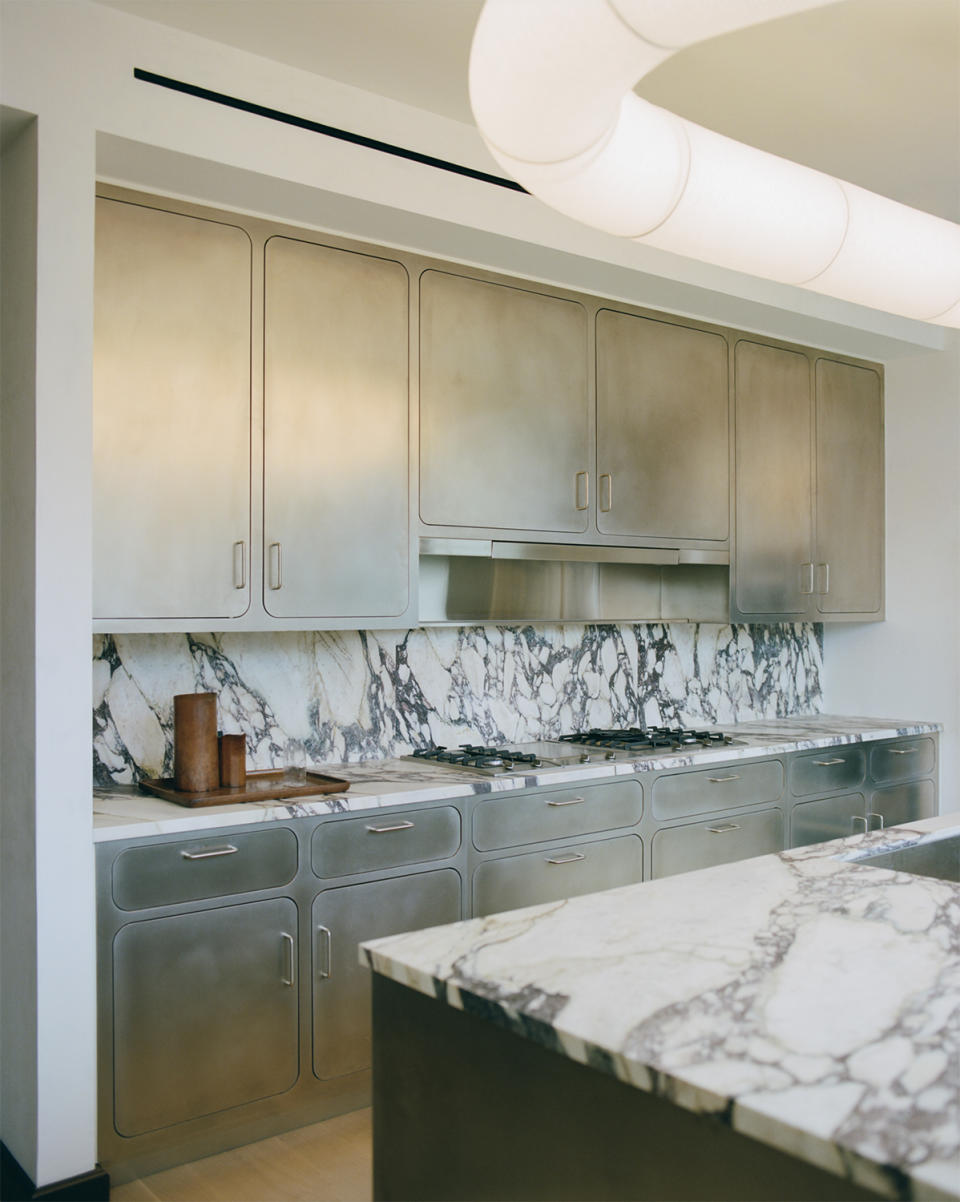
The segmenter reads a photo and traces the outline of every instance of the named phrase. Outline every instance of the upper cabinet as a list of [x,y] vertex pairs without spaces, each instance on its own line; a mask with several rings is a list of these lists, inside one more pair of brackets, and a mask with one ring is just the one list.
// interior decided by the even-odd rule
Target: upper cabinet
[[597,527],[601,534],[664,540],[726,540],[729,533],[729,419],[727,345],[724,337],[713,332],[602,309],[597,315]]
[[735,345],[734,362],[736,429],[736,543],[733,567],[731,617],[749,620],[866,620],[883,617],[883,424],[881,379],[877,370],[844,361],[818,358],[805,351],[742,340]]
[[270,237],[265,246],[264,383],[264,609],[281,618],[338,617],[355,620],[402,615],[409,603],[408,440],[408,275],[399,262],[284,237]]
[[420,513],[424,524],[580,534],[588,530],[590,447],[587,381],[587,316],[582,304],[518,288],[431,270],[420,279]]
[[96,206],[93,450],[93,612],[96,619],[237,618],[248,608],[250,596],[251,239],[243,229],[212,221],[100,197]]

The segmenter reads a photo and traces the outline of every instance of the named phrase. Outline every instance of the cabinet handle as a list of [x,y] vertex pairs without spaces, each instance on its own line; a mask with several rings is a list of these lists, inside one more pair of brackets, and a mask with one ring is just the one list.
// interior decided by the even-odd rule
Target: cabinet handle
[[833,766],[845,763],[847,761],[842,757],[825,760],[817,760],[812,762],[817,766]]
[[[585,471],[581,471],[576,474],[576,484],[575,488],[576,496],[575,501],[576,509],[579,511],[588,509],[589,503],[589,474]],[[581,504],[581,480],[582,482],[582,495],[583,499]]]
[[317,951],[317,961],[318,965],[317,974],[318,979],[327,979],[331,976],[332,960],[332,938],[330,930],[324,926],[318,924],[317,931],[318,938]]
[[566,857],[547,858],[546,862],[551,865],[563,865],[587,859],[584,853],[575,853]]
[[281,940],[283,944],[285,956],[285,971],[281,976],[281,983],[285,986],[294,986],[295,980],[294,937],[288,933],[281,933]]
[[600,510],[603,512],[609,512],[613,506],[612,483],[612,474],[600,474],[599,480],[600,486]]
[[854,825],[858,822],[864,822],[864,833],[868,833],[869,827],[867,818],[859,815],[853,815],[851,818],[851,826],[853,834],[857,833]]
[[830,586],[830,567],[829,563],[822,563],[817,565],[818,570],[821,574],[822,580],[822,587],[817,591],[822,595],[828,595]]
[[586,800],[582,797],[576,797],[566,800],[547,800],[546,805],[553,807],[563,807],[582,803]]
[[378,834],[381,833],[387,833],[404,830],[411,829],[416,825],[411,821],[403,821],[394,825],[386,826],[375,826],[367,825],[366,830],[370,833]]
[[893,755],[901,755],[899,756],[914,754],[916,753],[917,749],[916,747],[910,747],[908,748],[893,748],[889,749],[889,753]]
[[708,780],[711,783],[722,783],[739,780],[740,778],[740,774],[732,774],[720,777],[709,777]]
[[814,589],[814,565],[811,561],[800,564],[800,571],[799,592],[803,595],[809,595],[813,593]]
[[246,587],[246,550],[245,541],[241,541],[234,542],[234,586],[238,589],[242,589]]
[[182,858],[189,860],[200,860],[211,858],[220,857],[238,853],[238,847],[231,845],[226,846],[201,852],[197,852],[181,851]]
[[879,821],[879,826],[874,829],[884,830],[884,816],[878,812],[872,811],[868,811],[866,817],[867,829],[869,829],[869,820],[876,817]]
[[278,590],[282,588],[282,548],[280,542],[275,542],[270,545],[270,588],[274,590]]
[[707,830],[711,833],[715,833],[719,834],[726,833],[740,829],[740,825],[733,823],[729,823],[714,827],[708,827]]

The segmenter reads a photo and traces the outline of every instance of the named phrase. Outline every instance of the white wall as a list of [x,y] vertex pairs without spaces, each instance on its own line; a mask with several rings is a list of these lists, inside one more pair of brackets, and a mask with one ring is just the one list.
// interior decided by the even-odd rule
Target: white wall
[[[4,1042],[32,1041],[36,1076],[15,1082],[4,1098],[3,1137],[39,1186],[90,1169],[95,1161],[93,884],[90,805],[90,375],[92,315],[92,201],[96,171],[123,182],[443,255],[867,357],[888,359],[943,348],[943,331],[617,241],[569,222],[531,199],[134,81],[135,66],[467,164],[491,168],[475,130],[80,0],[11,0],[2,7],[2,101],[38,118],[35,437],[36,493],[31,503],[35,537],[15,554],[13,568],[26,574],[36,610],[33,643],[34,730],[25,749],[35,775],[26,796],[3,792],[4,813],[26,814],[37,894],[26,871],[9,885],[14,917],[36,936],[35,1027],[24,1007],[3,1006]],[[949,361],[934,352],[929,370],[940,380],[928,394],[922,385],[927,359],[889,368],[899,399],[891,406],[898,424],[908,425],[911,400],[919,391],[940,399],[923,411],[927,450],[951,482],[956,471],[955,420],[947,402]],[[926,523],[924,551],[891,521],[891,563],[914,566],[921,593],[938,570],[943,546],[956,558],[956,500],[952,487],[943,507],[909,502]],[[839,657],[860,640],[877,649],[876,671],[910,640],[911,598],[892,604],[890,629],[830,633],[831,652]],[[902,504],[914,463],[899,435],[888,437],[892,510]],[[956,638],[934,653],[946,604],[936,608],[923,663],[948,659],[947,676],[956,681]],[[876,694],[850,669],[849,709],[876,712]],[[897,715],[928,707],[921,685],[889,707]],[[956,686],[948,720],[956,727]],[[30,1076],[26,1058],[16,1071]]]

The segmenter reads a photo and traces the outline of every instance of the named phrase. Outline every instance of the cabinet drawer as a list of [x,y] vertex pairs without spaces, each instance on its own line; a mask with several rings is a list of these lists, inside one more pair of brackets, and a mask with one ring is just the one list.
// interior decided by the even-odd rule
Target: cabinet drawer
[[870,770],[872,779],[878,783],[891,783],[930,774],[934,768],[936,760],[935,744],[931,738],[918,738],[894,743],[882,743],[872,748],[870,758]]
[[320,878],[334,878],[447,858],[457,853],[461,839],[460,813],[453,806],[419,811],[392,813],[389,809],[372,811],[367,816],[323,823],[315,830],[312,841],[312,864],[314,873]]
[[122,910],[135,910],[245,892],[279,887],[291,881],[297,872],[298,857],[296,836],[288,828],[231,834],[131,848],[118,855],[113,867],[113,895],[116,905]]
[[610,839],[486,861],[476,869],[473,879],[474,916],[478,917],[535,904],[558,900],[641,881],[642,877],[642,840],[634,834]]
[[843,746],[792,757],[789,763],[790,792],[796,797],[858,788],[863,782],[866,769],[866,756],[862,747]]
[[902,784],[875,790],[872,795],[870,808],[872,812],[870,820],[871,829],[877,827],[879,822],[875,815],[881,815],[885,827],[894,826],[933,816],[937,811],[936,789],[933,780],[926,779]]
[[642,784],[635,780],[557,790],[533,795],[509,794],[485,800],[478,805],[473,816],[473,843],[478,850],[484,851],[634,826],[641,819],[643,804]]
[[739,814],[731,818],[660,830],[655,834],[652,845],[652,877],[657,878],[783,850],[783,816],[778,808],[750,814]]
[[784,785],[783,769],[780,762],[772,760],[755,763],[743,763],[736,761],[705,770],[681,773],[661,778],[653,785],[653,812],[657,818],[668,818],[776,801],[782,796]]
[[790,846],[797,847],[849,836],[863,832],[865,828],[866,808],[864,793],[857,792],[828,798],[799,803],[794,806],[792,814]]

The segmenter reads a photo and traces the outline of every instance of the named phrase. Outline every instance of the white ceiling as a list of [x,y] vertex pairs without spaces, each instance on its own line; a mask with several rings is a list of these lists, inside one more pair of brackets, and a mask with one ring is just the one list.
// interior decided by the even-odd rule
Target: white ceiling
[[[832,5],[735,32],[680,52],[649,75],[636,90],[647,99],[732,137],[820,169],[952,220],[960,220],[960,0],[843,0]],[[467,95],[467,65],[472,31],[483,0],[99,0],[106,4],[462,121],[472,121]]]

